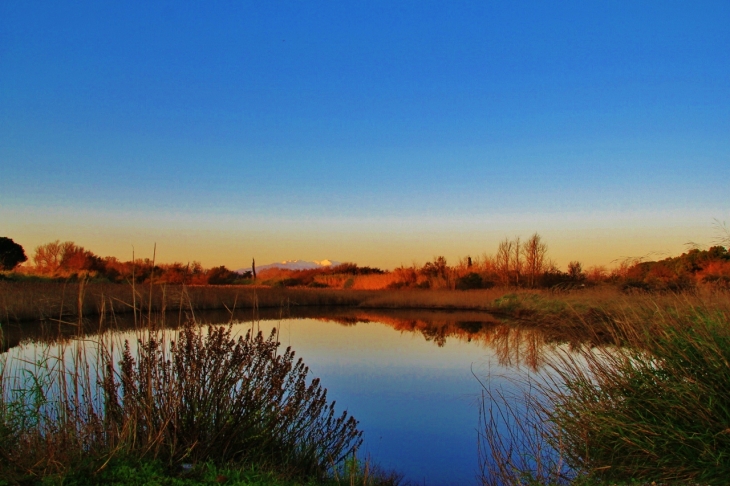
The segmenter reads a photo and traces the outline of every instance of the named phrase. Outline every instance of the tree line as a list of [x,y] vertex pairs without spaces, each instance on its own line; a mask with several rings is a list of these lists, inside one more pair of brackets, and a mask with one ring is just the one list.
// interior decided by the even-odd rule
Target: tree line
[[[152,281],[160,283],[202,285],[241,284],[249,283],[252,279],[251,271],[240,273],[234,272],[223,266],[206,269],[197,260],[187,264],[178,263],[162,264],[148,258],[123,261],[111,256],[101,257],[71,241],[60,242],[58,240],[36,247],[31,259],[32,264],[18,268],[18,264],[29,261],[22,247],[8,238],[0,239],[0,254],[4,255],[3,250],[11,244],[3,241],[8,240],[14,244],[16,258],[3,259],[3,270],[16,270],[25,275],[51,279],[76,279],[81,278],[117,282],[130,282],[143,283]],[[22,253],[22,258],[18,256],[18,247]]]
[[656,261],[645,261],[641,259],[625,259],[610,270],[602,266],[595,266],[585,269],[579,261],[570,261],[563,272],[548,255],[548,247],[539,234],[535,233],[524,241],[519,237],[499,241],[495,254],[461,258],[455,265],[449,265],[445,257],[438,256],[422,265],[401,266],[391,271],[345,263],[335,266],[304,270],[290,270],[273,268],[260,272],[259,279],[251,270],[239,273],[222,266],[204,268],[199,262],[162,264],[146,258],[123,261],[111,256],[101,257],[71,241],[55,241],[36,247],[30,261],[21,245],[6,237],[0,237],[0,269],[26,277],[52,279],[92,279],[113,282],[160,283],[202,285],[258,284],[289,287],[351,287],[355,279],[378,276],[379,288],[449,289],[466,290],[494,287],[573,289],[603,284],[615,284],[625,290],[668,291],[688,290],[701,285],[730,289],[730,254],[725,246],[717,245],[705,250],[694,248],[679,256]]

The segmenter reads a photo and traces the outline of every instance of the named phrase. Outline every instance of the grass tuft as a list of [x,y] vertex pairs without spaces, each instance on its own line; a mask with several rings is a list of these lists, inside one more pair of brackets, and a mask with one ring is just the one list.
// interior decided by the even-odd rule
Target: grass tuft
[[[602,316],[601,337],[575,346],[556,346],[542,373],[517,384],[510,393],[485,385],[480,442],[483,484],[726,484],[730,473],[730,325],[728,307],[720,305],[705,306],[677,298],[673,307],[647,301],[647,305],[618,306],[597,315]],[[595,323],[582,321],[590,329]]]
[[630,317],[613,323],[614,334],[621,347],[605,351],[583,348],[576,359],[563,354],[559,369],[566,389],[552,394],[553,408],[551,419],[560,430],[566,446],[567,459],[574,465],[604,479],[619,480],[642,478],[659,481],[696,481],[708,484],[725,484],[730,474],[730,345],[730,329],[727,316],[720,312],[695,307],[686,313],[657,311],[649,322],[635,322]]

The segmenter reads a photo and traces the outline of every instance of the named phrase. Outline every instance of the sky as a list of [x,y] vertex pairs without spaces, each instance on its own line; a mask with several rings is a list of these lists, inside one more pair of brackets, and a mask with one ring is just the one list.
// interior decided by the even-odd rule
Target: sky
[[730,2],[380,2],[39,2],[6,0],[0,3],[0,236],[12,237],[31,256],[35,247],[53,240],[71,240],[103,256],[151,256],[156,243],[158,262],[193,261],[232,268],[289,259],[350,261],[385,268],[424,262],[442,254],[452,263],[461,257],[495,253],[499,240],[540,233],[559,267],[578,259],[585,265],[608,265],[627,257],[666,257],[684,252],[689,241],[709,246],[719,237],[717,224],[730,219]]

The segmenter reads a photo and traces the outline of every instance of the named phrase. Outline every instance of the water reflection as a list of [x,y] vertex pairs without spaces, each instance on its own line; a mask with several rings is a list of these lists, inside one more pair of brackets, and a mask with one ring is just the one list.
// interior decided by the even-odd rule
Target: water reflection
[[[223,324],[239,322],[281,321],[287,319],[313,319],[325,322],[334,322],[344,326],[354,326],[360,323],[378,323],[386,325],[400,332],[417,334],[439,347],[445,347],[449,341],[473,343],[492,349],[501,366],[526,366],[533,370],[538,370],[543,363],[545,346],[567,342],[576,346],[575,336],[556,332],[546,332],[545,328],[536,324],[512,321],[479,311],[406,310],[394,309],[377,309],[367,310],[352,308],[312,307],[291,308],[285,312],[280,309],[262,309],[258,311],[207,311],[192,313],[171,312],[164,315],[152,317],[153,327],[177,328],[190,319],[202,324]],[[148,316],[139,316],[136,324],[131,313],[113,316],[108,315],[93,319],[85,319],[82,323],[54,320],[4,324],[1,329],[0,350],[4,352],[24,342],[37,342],[52,343],[82,336],[91,336],[107,331],[126,331],[147,326]]]
[[422,335],[425,340],[433,343],[440,347],[444,347],[449,339],[481,345],[495,350],[500,365],[505,366],[525,365],[534,370],[538,369],[543,361],[543,350],[546,344],[562,341],[558,336],[549,337],[540,328],[521,325],[500,320],[489,314],[481,312],[405,311],[380,311],[355,311],[352,316],[326,316],[318,319],[334,321],[344,325],[353,325],[359,322],[378,322],[389,326],[403,333],[416,333]]

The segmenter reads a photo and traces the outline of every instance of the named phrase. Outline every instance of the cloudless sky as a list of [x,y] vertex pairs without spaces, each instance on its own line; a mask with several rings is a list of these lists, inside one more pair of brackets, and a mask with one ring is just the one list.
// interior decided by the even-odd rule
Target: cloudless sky
[[494,251],[499,239],[540,231],[559,265],[573,258],[601,265],[625,256],[679,253],[688,240],[710,244],[717,233],[712,220],[730,218],[730,2],[713,2],[36,2],[7,0],[0,3],[0,236],[11,236],[31,253],[35,246],[56,239],[71,239],[99,254],[130,258],[132,246],[143,256],[157,242],[159,259],[241,267],[254,255],[260,263],[291,258],[349,260],[388,268],[445,254],[448,259]]

